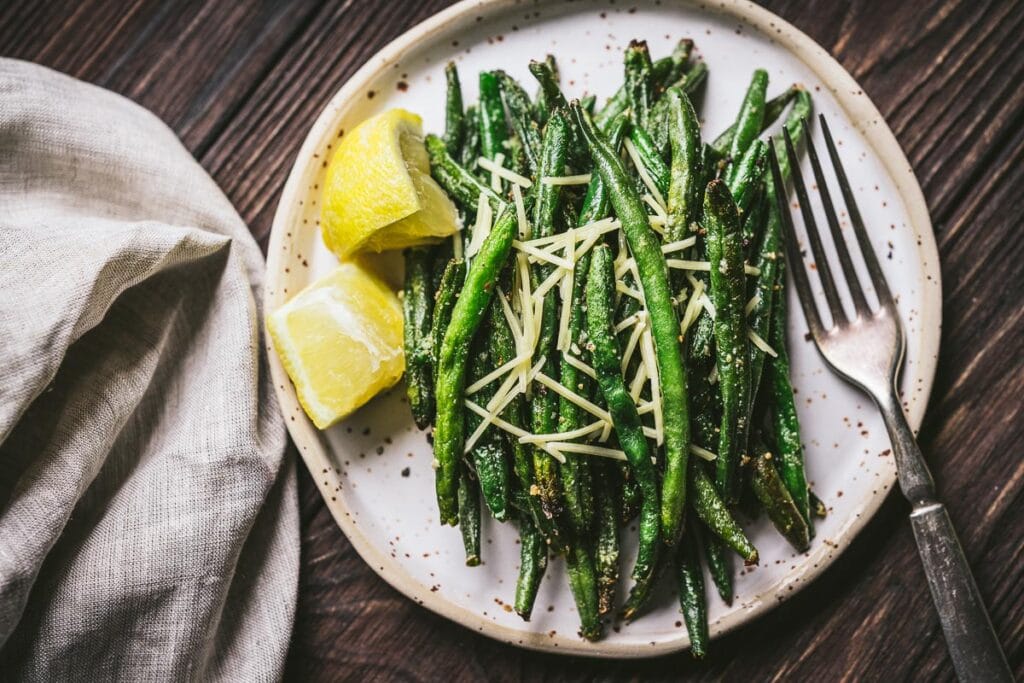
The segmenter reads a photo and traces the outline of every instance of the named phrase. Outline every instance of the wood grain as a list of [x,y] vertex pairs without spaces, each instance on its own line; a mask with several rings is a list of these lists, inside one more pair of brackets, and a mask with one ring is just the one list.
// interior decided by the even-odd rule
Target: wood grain
[[[911,3],[772,0],[763,4],[818,40],[855,76],[885,115],[921,181],[936,229],[943,270],[944,326],[938,375],[920,438],[1015,672],[1024,677],[1024,443],[1022,345],[1024,334],[1024,245],[1020,218],[1024,213],[1024,50],[1024,3],[1007,0],[929,0]],[[900,499],[892,497],[839,561],[810,587],[763,618],[714,643],[710,661],[695,664],[686,654],[639,662],[596,662],[522,652],[471,633],[412,604],[376,577],[361,561],[332,521],[308,475],[300,468],[303,539],[300,601],[288,667],[289,678],[332,680],[392,680],[483,679],[500,681],[657,679],[732,680],[951,680],[953,676]],[[405,30],[449,3],[398,0],[385,4],[350,0],[224,3],[213,0],[105,2],[80,1],[8,3],[0,12],[0,54],[36,61],[128,95],[166,120],[225,190],[259,240],[266,237],[281,187],[306,130],[328,98],[370,55]]]

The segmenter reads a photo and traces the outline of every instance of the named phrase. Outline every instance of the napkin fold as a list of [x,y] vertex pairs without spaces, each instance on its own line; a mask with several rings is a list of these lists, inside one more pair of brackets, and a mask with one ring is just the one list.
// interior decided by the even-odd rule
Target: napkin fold
[[284,459],[286,436],[265,361],[261,310],[264,259],[228,199],[161,121],[125,98],[35,65],[0,58],[0,594],[0,669],[5,677],[35,680],[272,680],[281,677],[295,610],[299,559],[299,529],[294,462]]

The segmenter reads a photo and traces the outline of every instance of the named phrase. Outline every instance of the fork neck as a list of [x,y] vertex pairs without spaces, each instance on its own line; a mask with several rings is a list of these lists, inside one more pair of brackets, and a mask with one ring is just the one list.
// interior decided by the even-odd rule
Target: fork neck
[[934,481],[918,446],[913,432],[908,423],[896,390],[893,386],[885,397],[875,397],[889,434],[896,464],[899,484],[903,494],[915,510],[931,506],[937,503]]

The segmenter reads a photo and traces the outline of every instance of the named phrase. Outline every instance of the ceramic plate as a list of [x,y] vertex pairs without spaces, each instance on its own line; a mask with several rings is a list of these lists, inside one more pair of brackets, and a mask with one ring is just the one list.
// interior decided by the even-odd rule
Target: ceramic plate
[[[622,50],[633,37],[646,39],[655,57],[667,54],[680,37],[694,38],[699,56],[711,69],[701,108],[706,137],[714,136],[732,121],[753,69],[761,66],[770,72],[770,96],[799,81],[814,95],[816,110],[828,116],[876,249],[897,298],[909,342],[901,389],[912,426],[920,425],[933,378],[939,342],[941,290],[936,249],[924,201],[908,163],[882,117],[852,78],[818,45],[779,18],[751,4],[735,0],[706,5],[677,2],[472,2],[456,5],[412,29],[375,55],[327,104],[299,152],[276,213],[269,247],[266,310],[272,311],[337,263],[320,241],[318,196],[325,165],[337,139],[366,117],[399,105],[422,115],[427,131],[443,130],[444,63],[455,59],[461,70],[466,100],[476,101],[476,75],[481,69],[504,68],[534,91],[527,61],[550,52],[557,56],[567,94],[609,96],[622,80]],[[482,567],[465,568],[459,531],[439,525],[433,491],[432,454],[425,434],[413,428],[402,384],[378,398],[345,422],[321,434],[305,418],[282,366],[271,351],[271,369],[291,434],[335,519],[362,557],[381,577],[417,603],[490,637],[529,648],[595,656],[649,656],[686,648],[688,640],[674,596],[665,585],[648,614],[591,645],[577,637],[578,622],[561,560],[551,563],[530,622],[525,624],[510,608],[519,561],[515,526],[485,522]],[[796,554],[764,520],[748,528],[763,560],[755,570],[738,571],[733,606],[726,606],[709,587],[710,630],[717,635],[756,617],[799,590],[833,562],[877,509],[896,479],[883,423],[867,399],[832,376],[804,334],[807,329],[790,286],[790,346],[810,482],[829,508],[808,553]],[[623,574],[628,574],[631,558],[625,557]]]

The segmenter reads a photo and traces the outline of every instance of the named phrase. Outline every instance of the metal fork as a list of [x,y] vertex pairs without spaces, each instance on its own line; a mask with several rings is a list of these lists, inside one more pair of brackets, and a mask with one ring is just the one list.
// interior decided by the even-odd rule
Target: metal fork
[[825,118],[819,117],[827,148],[859,247],[878,300],[878,309],[871,311],[841,231],[825,177],[805,120],[803,134],[817,187],[854,310],[853,318],[846,314],[823,247],[790,133],[785,130],[785,147],[802,216],[832,322],[826,328],[818,310],[798,246],[784,182],[774,144],[769,144],[772,178],[785,232],[786,254],[805,316],[818,351],[838,374],[867,393],[878,406],[891,439],[900,489],[913,508],[909,518],[957,677],[962,681],[1013,681],[1012,676],[945,507],[937,498],[934,482],[905,417],[896,387],[906,342],[895,304],[870,242]]

